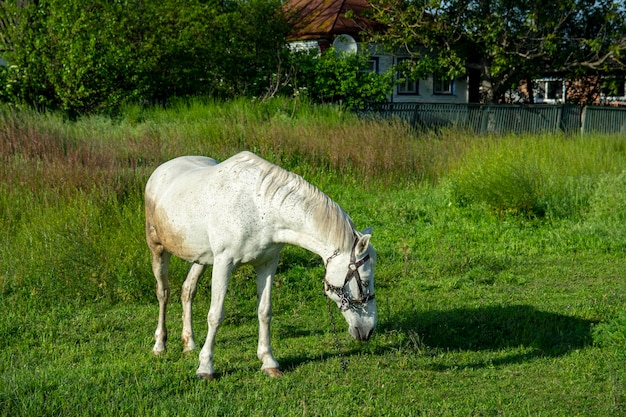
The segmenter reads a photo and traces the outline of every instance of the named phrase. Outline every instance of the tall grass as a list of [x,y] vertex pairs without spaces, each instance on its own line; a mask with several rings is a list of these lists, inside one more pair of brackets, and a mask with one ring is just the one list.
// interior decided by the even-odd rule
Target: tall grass
[[[626,166],[626,142],[624,137],[614,136],[582,137],[546,136],[510,136],[512,137],[479,139],[475,141],[462,159],[458,159],[448,178],[453,197],[458,203],[483,202],[499,213],[520,213],[533,216],[550,216],[561,217],[574,216],[585,213],[589,210],[590,201],[597,192],[597,187],[607,175],[611,177],[621,174]],[[603,204],[600,196],[593,200],[593,204]]]
[[59,298],[108,299],[114,302],[150,296],[153,283],[148,269],[137,269],[136,265],[145,263],[145,244],[143,240],[143,186],[150,172],[162,161],[184,154],[203,154],[223,159],[244,149],[255,151],[270,160],[296,171],[317,183],[341,176],[343,180],[364,185],[405,183],[423,180],[436,181],[452,149],[448,141],[415,138],[411,130],[400,123],[377,123],[362,120],[336,107],[313,107],[299,101],[277,100],[265,103],[241,100],[228,103],[218,103],[197,101],[177,103],[166,109],[132,107],[118,119],[94,116],[70,122],[57,114],[5,107],[0,109],[0,220],[4,226],[0,234],[0,287],[2,295],[23,294],[46,303]]
[[169,157],[183,153],[209,154],[222,159],[244,149],[255,151],[272,161],[292,169],[308,166],[320,167],[344,174],[352,175],[367,183],[384,181],[395,182],[419,181],[424,180],[435,181],[443,172],[451,153],[455,152],[459,139],[463,142],[468,138],[461,137],[446,141],[434,140],[430,137],[417,137],[408,125],[398,122],[382,123],[362,119],[335,106],[313,106],[299,100],[287,100],[278,98],[264,103],[245,100],[237,100],[226,104],[196,101],[176,103],[164,110],[142,112],[139,108],[130,119],[141,120],[157,132],[162,139],[162,155]]
[[[4,107],[0,108],[0,220],[4,226],[0,234],[0,287],[4,293],[27,288],[29,293],[55,295],[68,285],[62,279],[77,273],[82,277],[74,284],[75,296],[91,299],[108,298],[112,301],[141,298],[153,281],[146,269],[140,279],[126,280],[119,277],[137,273],[132,263],[144,263],[142,190],[148,176],[159,163],[183,154],[203,154],[222,159],[247,148],[274,162],[299,173],[325,189],[339,182],[373,192],[381,187],[402,189],[407,186],[443,184],[449,200],[462,205],[482,204],[496,213],[540,217],[586,219],[586,227],[613,237],[610,242],[622,241],[613,225],[626,217],[625,193],[626,140],[622,137],[585,137],[539,136],[477,137],[454,131],[434,133],[417,132],[401,122],[363,120],[334,106],[313,106],[298,100],[275,99],[262,103],[243,99],[225,103],[198,100],[175,103],[167,108],[130,107],[119,119],[94,116],[70,122],[56,114]],[[122,243],[131,236],[132,244]]]
[[[159,162],[184,154],[201,154],[223,159],[242,150],[252,150],[273,161],[289,168],[319,167],[352,176],[365,183],[427,181],[434,182],[441,176],[459,144],[468,140],[464,137],[443,140],[419,137],[407,126],[399,122],[381,123],[361,119],[334,106],[311,106],[296,100],[275,99],[265,103],[239,100],[228,103],[219,103],[196,101],[175,103],[166,109],[131,107],[122,118],[115,120],[95,116],[69,123],[59,115],[4,109],[0,115],[0,154],[6,163],[2,174],[6,182],[32,186],[36,189],[63,184],[81,189],[92,186],[119,187],[118,173],[145,167],[152,168]],[[35,170],[18,168],[22,164],[26,167],[41,165]]]

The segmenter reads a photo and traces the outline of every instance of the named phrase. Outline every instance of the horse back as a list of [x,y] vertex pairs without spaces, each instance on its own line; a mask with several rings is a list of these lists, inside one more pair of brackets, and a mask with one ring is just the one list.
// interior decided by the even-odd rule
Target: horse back
[[165,250],[187,261],[211,265],[216,255],[226,253],[238,263],[248,262],[261,255],[255,253],[256,248],[266,246],[268,237],[264,237],[259,231],[267,229],[259,223],[261,217],[259,203],[255,187],[261,174],[258,169],[253,169],[247,164],[240,162],[254,154],[242,153],[220,163],[211,158],[196,156],[180,157],[167,162],[157,168],[148,180],[145,195],[146,223],[146,236],[150,247]]

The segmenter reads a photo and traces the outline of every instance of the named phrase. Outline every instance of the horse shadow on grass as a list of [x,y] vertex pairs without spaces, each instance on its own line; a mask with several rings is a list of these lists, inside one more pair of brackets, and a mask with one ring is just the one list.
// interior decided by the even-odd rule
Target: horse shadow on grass
[[[474,363],[450,364],[450,358],[443,360],[428,360],[428,368],[437,371],[445,371],[452,368],[461,367],[477,368],[521,363],[544,357],[558,357],[592,344],[591,328],[595,322],[568,315],[542,311],[528,305],[512,305],[508,306],[489,306],[474,308],[461,308],[439,311],[404,311],[396,313],[381,321],[370,343],[377,344],[375,338],[383,334],[389,335],[388,339],[398,341],[383,344],[368,350],[374,354],[384,355],[391,352],[409,355],[421,355],[435,357],[444,352],[502,352],[496,358]],[[292,357],[283,359],[286,368],[294,368],[304,362],[321,358],[301,358]],[[349,343],[350,348],[343,353],[346,357],[362,355],[364,350],[356,343]],[[344,348],[349,346],[343,341]]]

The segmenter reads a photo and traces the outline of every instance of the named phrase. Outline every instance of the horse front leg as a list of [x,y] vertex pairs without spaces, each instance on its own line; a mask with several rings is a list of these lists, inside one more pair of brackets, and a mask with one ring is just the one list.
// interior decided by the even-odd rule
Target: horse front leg
[[278,257],[269,262],[255,267],[257,274],[258,315],[259,327],[259,333],[257,355],[262,362],[262,371],[271,377],[278,377],[282,375],[278,363],[274,357],[271,346],[271,332],[272,304],[271,295],[274,275],[278,264]]
[[224,318],[224,302],[231,273],[234,267],[231,262],[221,262],[216,259],[212,272],[211,297],[211,303],[207,318],[208,326],[207,336],[203,347],[199,356],[199,366],[195,374],[201,378],[211,380],[214,378],[214,370],[212,362],[214,351],[214,344],[217,331]]
[[188,353],[196,348],[192,324],[192,305],[194,297],[196,293],[198,279],[202,275],[207,266],[193,263],[182,286],[181,295],[181,299],[183,311],[182,316],[182,321],[183,325],[181,337],[183,345],[183,353]]
[[153,348],[153,353],[158,356],[165,350],[167,337],[166,318],[167,305],[170,293],[170,287],[168,277],[168,270],[171,254],[160,247],[156,248],[152,248],[152,269],[157,282],[156,289],[156,293],[159,303],[159,311],[158,322],[155,334],[155,344]]

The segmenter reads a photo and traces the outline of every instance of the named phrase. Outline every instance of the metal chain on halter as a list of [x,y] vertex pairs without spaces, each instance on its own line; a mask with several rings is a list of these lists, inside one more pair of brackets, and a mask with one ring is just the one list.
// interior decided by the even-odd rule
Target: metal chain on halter
[[341,367],[342,371],[346,371],[349,360],[343,358],[340,345],[338,334],[336,328],[334,317],[331,305],[331,302],[329,298],[327,298],[327,305],[330,318],[331,326],[333,331],[338,357],[341,363]]

